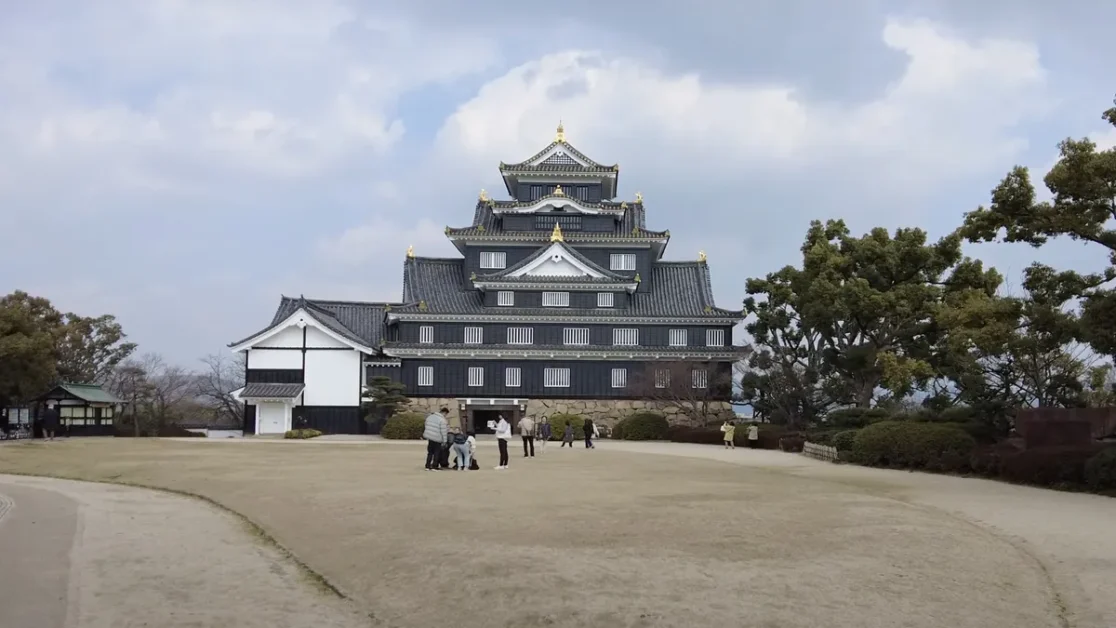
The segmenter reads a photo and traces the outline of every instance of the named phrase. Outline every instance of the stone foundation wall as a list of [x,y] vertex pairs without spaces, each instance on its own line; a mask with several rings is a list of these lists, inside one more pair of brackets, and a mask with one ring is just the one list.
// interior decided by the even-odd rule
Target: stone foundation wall
[[[574,414],[591,419],[599,425],[611,427],[619,420],[634,412],[644,410],[660,412],[665,415],[671,424],[686,424],[690,420],[683,408],[654,401],[634,400],[584,399],[532,399],[527,402],[526,413],[535,418],[557,414]],[[411,398],[410,410],[426,414],[439,411],[444,406],[450,410],[449,420],[451,425],[460,424],[461,418],[458,398]],[[721,421],[735,418],[735,414],[729,402],[715,402],[709,420]]]

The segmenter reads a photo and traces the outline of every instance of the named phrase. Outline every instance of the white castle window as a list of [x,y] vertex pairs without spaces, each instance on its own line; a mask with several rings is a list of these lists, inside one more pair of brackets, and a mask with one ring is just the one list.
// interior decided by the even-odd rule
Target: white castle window
[[627,370],[624,368],[613,368],[611,374],[611,384],[613,388],[624,388],[627,384]]
[[544,368],[544,387],[561,387],[566,388],[570,386],[570,368]]
[[669,346],[676,347],[683,347],[687,346],[687,329],[671,329],[669,332]]
[[434,327],[429,325],[424,325],[419,327],[419,343],[426,344],[434,343]]
[[565,328],[563,331],[563,344],[566,345],[581,346],[589,344],[589,328]]
[[636,254],[611,254],[610,259],[610,269],[616,271],[632,271],[636,270]]
[[502,269],[506,268],[506,252],[480,252],[480,267],[483,269]]
[[417,368],[417,372],[418,386],[426,387],[433,386],[434,374],[434,370],[432,366],[422,366]]
[[723,347],[725,343],[725,335],[723,329],[710,329],[706,331],[706,345],[709,347]]
[[497,306],[514,306],[515,299],[514,298],[514,291],[498,291],[497,296]]
[[613,329],[613,346],[635,346],[639,344],[638,337],[638,329],[630,328]]
[[602,308],[609,308],[614,307],[614,294],[610,292],[597,293],[597,307]]
[[569,292],[542,292],[542,305],[545,307],[569,307]]
[[521,384],[521,369],[518,367],[505,367],[505,387],[519,387]]
[[507,343],[514,345],[529,345],[533,344],[533,328],[529,327],[509,327],[507,331]]
[[484,367],[469,367],[468,372],[468,386],[473,387],[481,387],[484,383]]
[[479,327],[464,327],[464,344],[483,344],[483,328]]

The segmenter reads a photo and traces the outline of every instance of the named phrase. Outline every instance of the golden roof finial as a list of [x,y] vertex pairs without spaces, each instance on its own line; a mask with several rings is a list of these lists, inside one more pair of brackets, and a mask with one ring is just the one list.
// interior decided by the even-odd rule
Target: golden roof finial
[[552,193],[553,196],[564,196],[565,194],[560,184],[558,184],[555,188]]
[[636,192],[635,197],[635,202],[640,203],[644,202],[643,201],[643,196],[640,192]]
[[698,261],[701,262],[706,262],[707,260],[707,256],[705,252],[703,251],[699,251],[698,257]]
[[412,258],[412,260],[415,256],[414,250],[413,246],[409,246],[406,252],[407,259],[408,258]]
[[551,242],[564,242],[564,237],[560,227],[556,221],[551,237]]
[[555,142],[558,143],[566,143],[566,138],[564,128],[562,121],[560,120],[559,124],[556,129]]
[[481,201],[488,201],[489,197],[485,189],[482,188],[479,193],[478,198]]

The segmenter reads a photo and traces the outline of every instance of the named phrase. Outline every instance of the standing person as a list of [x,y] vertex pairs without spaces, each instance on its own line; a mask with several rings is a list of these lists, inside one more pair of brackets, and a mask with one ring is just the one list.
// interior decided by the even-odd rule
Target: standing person
[[544,453],[547,443],[552,435],[552,426],[550,425],[548,417],[543,416],[541,420],[541,423],[538,428],[539,454]]
[[534,420],[525,415],[518,423],[518,427],[523,441],[524,457],[534,457],[535,453],[534,448],[534,444],[536,429]]
[[42,426],[44,438],[53,441],[60,426],[60,415],[59,411],[55,406],[54,402],[48,402],[47,406],[42,417]]
[[453,445],[456,455],[456,468],[463,471],[469,469],[471,457],[470,446],[470,438],[463,432],[458,430],[454,433],[453,440]]
[[511,437],[512,428],[510,424],[501,413],[495,427],[495,432],[498,443],[499,451],[499,463],[496,470],[504,470],[508,468],[509,459],[508,450],[508,441]]
[[589,449],[594,447],[592,440],[595,433],[595,425],[591,419],[586,419],[583,426],[585,442],[585,448]]
[[572,449],[572,444],[574,439],[574,435],[572,425],[567,422],[565,426],[563,437],[563,442],[560,447],[570,446]]
[[723,433],[723,439],[725,448],[734,448],[734,442],[735,424],[730,420],[726,420],[720,429]]
[[759,431],[758,426],[754,423],[749,426],[747,435],[748,439],[748,447],[754,449],[758,447]]
[[442,407],[439,413],[432,413],[426,417],[424,425],[423,438],[427,441],[426,470],[438,470],[440,454],[443,444],[447,442],[448,436],[448,423],[446,419],[449,413],[448,408]]

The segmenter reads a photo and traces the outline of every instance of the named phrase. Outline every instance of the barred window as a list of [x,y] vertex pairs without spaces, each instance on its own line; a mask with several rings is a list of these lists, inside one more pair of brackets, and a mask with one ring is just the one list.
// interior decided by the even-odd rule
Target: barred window
[[588,345],[590,341],[590,333],[588,328],[565,328],[563,331],[563,344],[568,345],[581,346]]
[[509,327],[507,331],[507,343],[517,345],[528,345],[533,344],[533,328],[529,327]]
[[521,384],[521,369],[518,367],[505,367],[505,387],[519,387]]
[[668,388],[670,385],[670,371],[666,369],[656,369],[654,375],[654,380],[655,388]]
[[636,254],[611,254],[610,259],[610,269],[616,271],[632,271],[636,270]]
[[502,269],[506,268],[506,252],[480,252],[480,267],[483,269]]
[[609,308],[614,307],[614,294],[610,292],[603,293],[597,293],[597,306],[600,308]]
[[611,372],[611,384],[613,388],[624,388],[627,384],[627,370],[624,368],[613,368]]
[[544,387],[570,387],[570,368],[544,368]]
[[484,383],[484,367],[468,367],[468,386],[473,387],[481,387]]
[[630,328],[619,328],[613,330],[613,346],[635,346],[639,344],[638,337],[638,329]]
[[708,372],[704,369],[692,369],[692,387],[696,389],[704,389],[708,387]]
[[483,327],[464,327],[464,344],[483,344]]
[[515,298],[514,300],[515,293],[512,291],[498,291],[497,296],[497,306],[514,306]]
[[434,327],[429,325],[424,325],[419,327],[419,342],[423,344],[429,344],[434,342]]
[[725,343],[725,334],[723,329],[708,329],[706,332],[706,345],[710,347],[723,347]]
[[671,329],[669,332],[669,346],[676,347],[682,347],[687,346],[687,329]]
[[422,366],[418,368],[417,377],[418,375],[418,381],[417,385],[425,387],[429,386],[433,386],[434,372],[433,366]]
[[545,307],[569,307],[569,292],[542,292],[542,305]]

